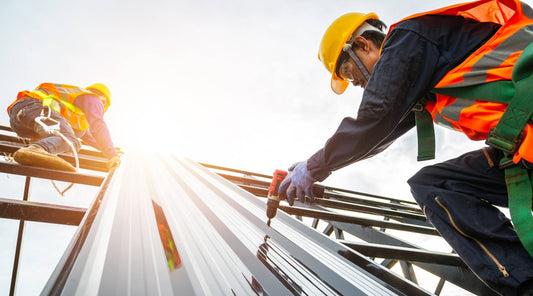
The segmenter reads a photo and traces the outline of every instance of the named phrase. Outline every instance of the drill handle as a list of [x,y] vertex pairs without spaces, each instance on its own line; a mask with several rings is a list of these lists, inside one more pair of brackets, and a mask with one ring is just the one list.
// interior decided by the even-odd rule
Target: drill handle
[[287,172],[282,170],[276,170],[273,175],[273,178],[268,192],[268,196],[269,198],[273,197],[277,197],[278,201],[279,199],[279,188],[282,182],[287,175]]

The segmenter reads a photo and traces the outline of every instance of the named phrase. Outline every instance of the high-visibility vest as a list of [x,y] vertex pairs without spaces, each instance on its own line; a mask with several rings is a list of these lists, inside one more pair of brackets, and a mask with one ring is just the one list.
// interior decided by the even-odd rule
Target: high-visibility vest
[[[481,0],[451,6],[411,16],[402,20],[403,21],[425,15],[452,15],[461,16],[481,22],[493,22],[501,25],[497,32],[486,42],[469,56],[462,63],[451,70],[439,81],[433,91],[437,94],[437,102],[427,102],[426,108],[431,114],[435,123],[463,132],[472,140],[483,140],[497,124],[508,104],[481,97],[474,99],[443,94],[449,89],[454,89],[468,87],[500,81],[511,81],[513,68],[522,51],[533,41],[533,10],[523,3],[517,0]],[[523,143],[515,157],[515,162],[523,158],[533,163],[533,135],[532,126],[528,125]],[[391,32],[396,24],[389,27]]]
[[85,115],[82,110],[75,106],[74,107],[74,102],[77,97],[84,94],[96,95],[85,89],[74,86],[60,84],[46,83],[42,83],[34,91],[25,91],[19,92],[17,98],[8,108],[8,114],[11,108],[18,100],[29,97],[43,101],[43,105],[49,106],[64,117],[73,129],[78,130],[85,130],[89,129],[89,124],[86,119]]

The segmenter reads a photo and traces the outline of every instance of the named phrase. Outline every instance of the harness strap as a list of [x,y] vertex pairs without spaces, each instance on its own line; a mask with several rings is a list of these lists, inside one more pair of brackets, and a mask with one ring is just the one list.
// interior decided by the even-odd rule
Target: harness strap
[[483,84],[462,87],[446,88],[437,88],[432,90],[431,92],[454,97],[458,97],[466,99],[481,100],[499,103],[504,103],[509,104],[515,95],[515,91],[513,83],[511,80],[501,80]]
[[[533,191],[532,189],[533,179],[528,170],[518,165],[512,165],[512,166],[505,168],[505,176],[508,195],[508,203],[512,220],[516,231],[522,244],[533,258],[533,224],[532,207]],[[512,158],[503,158],[500,164],[507,162],[512,161]]]
[[523,50],[517,60],[512,73],[512,81],[515,92],[505,111],[495,128],[491,130],[487,138],[486,143],[500,149],[508,154],[513,154],[518,150],[521,140],[522,133],[527,124],[533,114],[533,100],[530,98],[533,93],[533,77],[530,70],[533,69],[533,42]]
[[412,110],[415,114],[415,118],[417,131],[418,153],[417,157],[417,161],[431,160],[435,158],[435,140],[433,120],[432,116],[429,112],[425,107],[425,103],[419,101]]
[[533,101],[530,96],[533,94],[533,76],[528,77],[518,81],[514,81],[515,90],[516,92],[495,128],[491,130],[487,138],[486,143],[499,149],[512,156],[519,148],[523,131],[528,123],[528,122],[533,114]]

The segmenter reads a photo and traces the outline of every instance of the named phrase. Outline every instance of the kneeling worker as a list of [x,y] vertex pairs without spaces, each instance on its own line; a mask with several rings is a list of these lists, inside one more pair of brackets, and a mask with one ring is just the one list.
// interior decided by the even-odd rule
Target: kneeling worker
[[[331,88],[337,94],[343,93],[350,83],[365,88],[356,117],[346,117],[322,148],[309,158],[289,168],[289,173],[280,186],[279,194],[286,193],[290,205],[297,199],[313,198],[312,184],[327,178],[331,172],[378,154],[416,125],[420,132],[419,160],[431,159],[434,155],[433,122],[462,132],[472,140],[487,140],[488,147],[470,152],[451,160],[425,167],[408,181],[414,197],[429,220],[475,274],[494,291],[503,295],[533,295],[533,220],[531,209],[533,194],[531,183],[533,173],[533,106],[531,98],[533,91],[533,9],[518,0],[482,0],[458,4],[410,16],[391,26],[387,35],[383,31],[384,25],[375,14],[349,13],[337,18],[325,32],[319,51],[319,58],[331,74]],[[512,222],[497,208],[509,206]]]
[[[16,161],[21,164],[67,171],[73,171],[77,170],[70,164],[56,155],[60,153],[67,152],[73,149],[79,151],[81,147],[80,138],[87,144],[101,151],[108,160],[106,167],[110,168],[120,164],[120,158],[113,144],[110,133],[103,118],[105,112],[110,105],[110,90],[104,85],[99,83],[83,88],[69,85],[49,83],[42,83],[35,90],[19,92],[17,98],[7,109],[10,119],[11,127],[20,137],[38,139],[28,146],[17,150],[13,156]],[[48,116],[59,123],[59,131],[65,138],[52,134],[35,120],[41,116]]]

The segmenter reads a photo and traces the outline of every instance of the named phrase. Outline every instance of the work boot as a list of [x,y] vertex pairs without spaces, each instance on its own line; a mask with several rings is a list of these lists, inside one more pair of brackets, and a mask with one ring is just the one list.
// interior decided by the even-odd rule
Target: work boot
[[55,155],[49,153],[42,148],[35,145],[31,145],[27,147],[21,148],[14,153],[13,157],[15,160],[17,162],[24,165],[33,166],[57,170],[68,171],[75,172],[76,170],[71,164],[59,157]]

